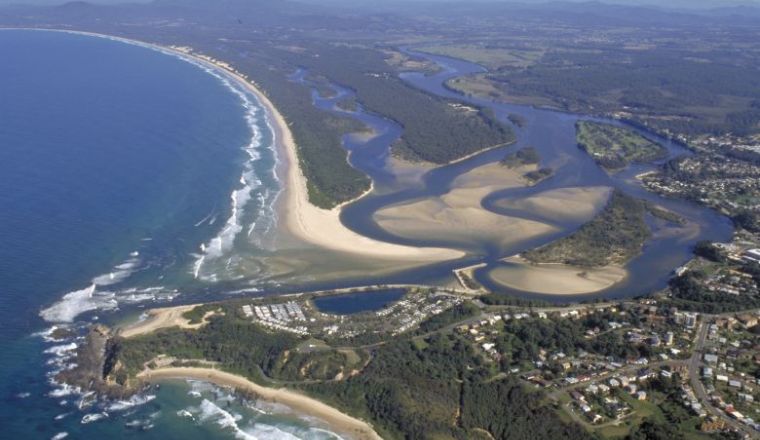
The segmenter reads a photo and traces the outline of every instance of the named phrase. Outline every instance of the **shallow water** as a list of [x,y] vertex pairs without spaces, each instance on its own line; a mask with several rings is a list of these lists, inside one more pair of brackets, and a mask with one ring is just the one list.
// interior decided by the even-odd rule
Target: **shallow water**
[[[406,273],[402,281],[415,282],[413,277],[442,278],[455,268],[485,261],[488,265],[475,271],[476,279],[493,291],[530,298],[564,302],[569,299],[621,298],[647,294],[665,286],[674,269],[691,259],[693,245],[699,240],[728,241],[733,230],[730,220],[713,211],[690,202],[664,198],[645,190],[635,176],[653,169],[656,164],[634,164],[624,171],[609,175],[576,145],[575,125],[578,120],[593,120],[622,126],[622,122],[522,106],[497,103],[483,99],[464,97],[444,87],[445,81],[453,77],[482,72],[482,67],[465,61],[424,54],[415,53],[439,64],[443,69],[437,74],[406,73],[401,76],[408,83],[429,93],[491,109],[505,124],[510,113],[520,115],[527,121],[523,128],[514,126],[518,141],[513,145],[488,151],[458,163],[437,168],[425,173],[418,184],[399,187],[388,161],[390,145],[401,135],[401,128],[395,123],[367,112],[360,106],[354,113],[337,109],[335,104],[353,92],[333,85],[337,95],[326,98],[313,91],[314,106],[361,121],[381,135],[364,142],[348,137],[344,141],[345,147],[352,152],[350,163],[373,178],[377,189],[374,193],[346,207],[341,218],[348,227],[364,235],[382,240],[403,244],[460,248],[472,254],[464,261],[449,262]],[[625,280],[611,287],[591,294],[560,297],[510,289],[493,281],[487,274],[494,268],[511,265],[500,260],[573,233],[584,223],[570,218],[542,218],[540,213],[512,207],[513,203],[554,189],[599,187],[619,188],[626,193],[661,206],[678,214],[690,222],[689,227],[682,229],[660,226],[654,227],[654,238],[646,243],[643,253],[626,264],[629,275]],[[554,168],[554,175],[534,186],[507,189],[491,193],[481,202],[484,208],[496,213],[545,222],[560,228],[559,232],[517,242],[506,249],[489,243],[475,243],[465,246],[451,238],[419,239],[399,237],[381,228],[372,217],[376,212],[388,206],[429,197],[438,197],[448,192],[458,177],[478,167],[499,161],[509,152],[526,146],[535,147],[542,158],[539,166]],[[677,143],[634,127],[629,127],[666,147],[670,158],[691,153]],[[311,85],[306,79],[306,72],[300,72],[293,77],[296,82]]]

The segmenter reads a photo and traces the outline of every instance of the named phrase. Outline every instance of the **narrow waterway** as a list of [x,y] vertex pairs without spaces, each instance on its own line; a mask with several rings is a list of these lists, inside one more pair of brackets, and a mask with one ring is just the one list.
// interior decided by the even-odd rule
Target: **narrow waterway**
[[[488,263],[475,272],[476,279],[488,288],[498,292],[529,298],[567,301],[569,296],[545,295],[507,288],[493,281],[488,275],[494,268],[513,265],[502,260],[507,257],[550,242],[575,232],[583,223],[565,218],[552,218],[543,213],[526,209],[524,204],[515,203],[548,191],[565,188],[611,187],[660,206],[677,214],[688,221],[687,227],[677,227],[658,221],[652,221],[653,238],[646,243],[642,253],[627,264],[628,277],[610,288],[588,295],[573,296],[577,300],[593,298],[620,298],[646,294],[665,286],[673,271],[691,258],[691,249],[698,240],[728,241],[733,230],[730,220],[710,210],[685,201],[664,198],[645,190],[636,176],[654,169],[657,164],[636,164],[617,174],[608,174],[577,146],[574,126],[578,120],[593,120],[621,126],[623,122],[517,105],[497,103],[484,99],[463,96],[445,87],[446,81],[454,77],[483,72],[483,67],[465,61],[419,53],[413,53],[437,63],[442,69],[436,74],[407,73],[400,75],[408,84],[435,95],[490,109],[507,124],[509,115],[518,115],[526,121],[522,127],[513,126],[518,140],[512,145],[488,151],[458,163],[430,170],[414,185],[401,185],[388,162],[391,145],[404,131],[397,123],[368,112],[359,105],[352,111],[343,110],[335,104],[354,95],[351,90],[332,84],[335,93],[327,97],[321,96],[305,71],[296,72],[292,80],[313,88],[314,105],[321,109],[353,118],[365,124],[375,135],[370,138],[348,135],[344,139],[344,145],[350,152],[350,163],[373,179],[375,190],[372,194],[344,208],[342,220],[350,228],[364,235],[390,242],[420,246],[441,246],[465,249],[471,256],[466,259],[399,274],[400,278],[432,279],[445,277],[452,269],[475,263]],[[541,158],[540,166],[553,168],[554,175],[534,186],[504,189],[490,194],[482,202],[482,208],[503,215],[537,221],[555,226],[559,231],[519,242],[507,249],[487,242],[465,245],[445,237],[423,240],[400,237],[381,228],[374,220],[374,214],[389,206],[430,197],[438,197],[450,191],[456,178],[478,167],[501,160],[508,153],[526,146],[534,146]],[[634,127],[628,127],[665,146],[670,154],[666,160],[691,153],[677,143]],[[514,233],[505,229],[504,234]]]

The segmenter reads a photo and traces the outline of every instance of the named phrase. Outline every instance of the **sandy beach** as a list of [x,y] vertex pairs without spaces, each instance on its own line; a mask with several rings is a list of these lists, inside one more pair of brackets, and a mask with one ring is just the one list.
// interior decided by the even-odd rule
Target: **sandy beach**
[[607,288],[625,279],[629,273],[621,266],[609,266],[598,268],[583,268],[560,264],[532,264],[519,257],[510,257],[503,261],[513,264],[509,267],[498,267],[491,271],[488,276],[494,281],[507,287],[524,291],[546,294],[561,295],[575,295],[593,293]]
[[149,382],[171,379],[192,379],[212,383],[219,386],[232,387],[238,389],[252,392],[264,399],[269,401],[283,404],[298,412],[308,414],[324,421],[341,434],[348,435],[356,439],[371,439],[375,440],[381,438],[369,424],[339,411],[319,401],[294,391],[264,387],[254,383],[240,376],[209,368],[185,367],[168,367],[155,370],[144,371],[137,376]]
[[461,258],[465,253],[456,250],[440,248],[420,248],[393,244],[379,241],[360,235],[344,226],[340,220],[341,205],[330,210],[318,208],[309,202],[306,180],[298,164],[297,147],[283,117],[263,93],[249,85],[250,89],[257,95],[262,104],[266,107],[276,134],[277,141],[287,163],[284,179],[286,183],[284,197],[281,201],[280,213],[289,232],[300,239],[323,248],[369,257],[401,261],[432,262]]
[[[325,249],[379,259],[416,262],[433,262],[457,259],[465,256],[463,252],[451,249],[415,247],[399,245],[375,240],[361,235],[345,227],[340,220],[341,207],[348,202],[329,210],[319,208],[309,202],[308,196],[307,181],[299,165],[297,146],[285,119],[265,94],[249,81],[226,64],[195,55],[188,51],[172,49],[183,56],[189,56],[205,64],[209,64],[224,71],[256,96],[265,109],[274,132],[279,156],[283,163],[278,173],[285,184],[283,195],[279,202],[279,216],[289,233],[300,240]],[[360,198],[369,193],[372,189],[359,197]]]
[[148,316],[146,319],[127,326],[122,329],[119,334],[123,337],[127,338],[149,333],[162,328],[177,327],[189,329],[196,329],[206,324],[205,320],[196,324],[190,324],[189,320],[182,316],[185,312],[190,311],[198,305],[185,305],[183,306],[151,309],[147,312]]

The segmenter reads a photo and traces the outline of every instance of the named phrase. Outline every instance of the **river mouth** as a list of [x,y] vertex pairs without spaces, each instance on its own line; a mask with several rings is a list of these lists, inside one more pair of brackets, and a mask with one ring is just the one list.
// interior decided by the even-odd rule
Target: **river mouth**
[[[317,108],[360,121],[368,127],[367,133],[346,135],[343,140],[353,166],[371,177],[374,190],[366,196],[344,207],[340,219],[349,229],[377,240],[406,245],[444,247],[466,251],[467,257],[459,260],[420,267],[386,275],[388,282],[419,282],[426,280],[450,285],[452,270],[475,264],[482,264],[471,273],[476,281],[491,291],[531,299],[559,301],[630,297],[647,294],[664,287],[675,269],[690,259],[692,246],[699,240],[722,241],[730,239],[733,229],[729,220],[713,211],[685,201],[667,199],[646,191],[635,176],[655,169],[656,164],[635,164],[618,173],[608,174],[576,145],[575,125],[578,120],[594,120],[616,125],[625,125],[618,121],[501,103],[459,95],[443,86],[448,79],[483,71],[482,67],[465,61],[413,52],[443,67],[438,74],[405,73],[400,76],[408,84],[431,94],[490,109],[506,124],[508,115],[518,115],[527,122],[523,127],[513,127],[517,136],[516,143],[486,151],[453,164],[438,166],[405,163],[390,156],[390,147],[404,131],[398,124],[367,111],[359,105],[350,111],[339,108],[338,102],[353,95],[352,91],[333,84],[335,93],[328,97],[321,96],[307,78],[307,72],[299,71],[291,78],[295,82],[313,89],[313,103]],[[596,273],[567,267],[556,277],[547,269],[519,265],[505,259],[571,234],[599,213],[613,188],[678,214],[687,221],[685,225],[651,222],[652,238],[647,241],[641,253],[623,266]],[[541,158],[540,167],[551,167],[555,174],[533,186],[518,181],[497,163],[507,154],[527,146],[535,147]],[[628,127],[665,147],[668,152],[667,160],[691,153],[677,143],[634,127]],[[544,280],[555,288],[535,288]],[[578,275],[574,281],[568,274]]]

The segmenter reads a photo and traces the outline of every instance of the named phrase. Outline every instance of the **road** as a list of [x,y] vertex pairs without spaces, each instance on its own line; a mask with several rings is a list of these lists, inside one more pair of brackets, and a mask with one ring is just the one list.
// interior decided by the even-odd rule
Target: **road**
[[741,423],[730,417],[724,412],[714,406],[708,396],[700,377],[700,370],[703,365],[702,360],[710,323],[713,322],[714,316],[708,315],[702,315],[703,318],[700,323],[697,331],[697,335],[691,357],[687,363],[690,384],[697,398],[708,413],[725,420],[728,425],[753,438],[760,438],[760,434],[753,429]]

